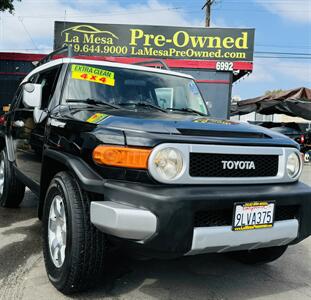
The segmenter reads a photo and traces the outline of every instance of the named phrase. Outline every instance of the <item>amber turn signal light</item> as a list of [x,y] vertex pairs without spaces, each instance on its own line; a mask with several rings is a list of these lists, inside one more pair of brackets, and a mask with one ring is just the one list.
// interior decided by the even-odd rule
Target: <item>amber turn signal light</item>
[[148,169],[148,159],[151,152],[151,149],[116,146],[101,145],[96,147],[93,151],[93,160],[98,164],[102,164],[110,166],[131,168],[140,169]]

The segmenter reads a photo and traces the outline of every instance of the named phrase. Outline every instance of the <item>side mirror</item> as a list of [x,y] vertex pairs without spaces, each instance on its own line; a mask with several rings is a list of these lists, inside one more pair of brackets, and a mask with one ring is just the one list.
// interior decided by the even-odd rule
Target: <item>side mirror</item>
[[42,110],[41,110],[37,107],[35,107],[33,112],[34,122],[36,124],[41,123],[48,115],[46,111]]
[[40,84],[26,83],[23,87],[23,103],[26,108],[33,108],[37,107],[40,108],[42,99],[42,87]]

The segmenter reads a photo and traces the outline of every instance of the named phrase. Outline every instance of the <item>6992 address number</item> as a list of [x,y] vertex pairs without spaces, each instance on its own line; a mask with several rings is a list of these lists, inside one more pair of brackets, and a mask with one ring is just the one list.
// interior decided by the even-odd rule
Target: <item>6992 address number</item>
[[216,70],[219,71],[233,71],[233,62],[219,61],[216,64]]

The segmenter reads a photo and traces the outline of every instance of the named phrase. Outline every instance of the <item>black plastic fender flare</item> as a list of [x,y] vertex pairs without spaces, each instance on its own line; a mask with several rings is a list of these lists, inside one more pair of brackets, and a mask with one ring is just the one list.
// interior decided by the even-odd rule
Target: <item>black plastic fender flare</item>
[[80,185],[81,189],[87,192],[91,192],[95,193],[104,194],[104,183],[107,181],[98,174],[81,158],[71,154],[51,149],[46,149],[43,153],[42,161],[43,161],[41,173],[40,200],[39,202],[38,213],[39,218],[41,218],[45,197],[45,193],[48,187],[49,183],[46,179],[48,177],[46,172],[46,167],[48,167],[46,164],[47,159],[57,162],[64,166],[68,170],[76,177]]
[[[80,183],[83,190],[91,192],[101,192],[103,191],[101,187],[103,187],[105,180],[98,174],[81,158],[71,154],[50,149],[46,149],[43,153],[43,162],[45,157],[47,157],[60,163],[64,165],[68,169],[76,176]],[[41,169],[44,171],[44,168]]]

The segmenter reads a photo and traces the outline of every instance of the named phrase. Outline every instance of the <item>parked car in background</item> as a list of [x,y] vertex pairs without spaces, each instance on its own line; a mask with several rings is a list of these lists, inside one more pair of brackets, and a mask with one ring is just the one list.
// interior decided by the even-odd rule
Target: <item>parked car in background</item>
[[304,146],[303,145],[305,141],[305,136],[298,126],[295,128],[294,128],[291,126],[289,126],[284,123],[282,126],[275,127],[269,128],[272,130],[278,132],[287,136],[294,140],[302,146]]
[[292,122],[286,123],[264,122],[259,123],[257,121],[255,125],[259,125],[277,132],[287,136],[298,143],[300,145],[300,149],[303,154],[304,154],[304,158],[305,162],[309,162],[310,161],[311,141],[311,128],[307,127],[307,124],[296,123]]
[[303,151],[305,154],[305,162],[311,162],[311,127],[304,135],[305,142],[304,143]]

